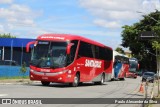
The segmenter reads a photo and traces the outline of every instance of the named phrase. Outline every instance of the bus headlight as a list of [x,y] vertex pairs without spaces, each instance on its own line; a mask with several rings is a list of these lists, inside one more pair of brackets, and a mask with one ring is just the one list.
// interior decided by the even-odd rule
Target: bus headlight
[[63,70],[57,73],[58,74],[62,74],[68,71],[69,70]]
[[35,72],[35,70],[31,69],[30,68],[30,72]]
[[72,71],[70,70],[69,69],[68,74],[71,74]]
[[52,72],[48,73],[44,72],[39,72],[32,69],[30,69],[30,73],[31,71],[32,73],[37,75],[44,76],[44,75],[47,76],[54,76],[66,73],[68,70],[63,70],[59,72]]

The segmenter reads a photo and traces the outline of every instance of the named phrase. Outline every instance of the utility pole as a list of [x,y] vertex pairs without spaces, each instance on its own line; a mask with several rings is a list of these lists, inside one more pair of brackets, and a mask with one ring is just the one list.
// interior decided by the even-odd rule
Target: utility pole
[[[159,56],[160,52],[160,47],[156,46],[156,56],[155,54],[156,58],[157,67],[158,81],[158,97],[159,95],[159,91],[160,93],[159,88],[159,82],[160,74],[159,70],[160,66],[159,68],[160,64],[159,66],[160,60],[159,58],[160,54]],[[153,17],[149,15],[147,16],[158,23],[160,23],[160,22]],[[137,11],[137,13],[141,13],[145,15],[145,13],[140,11]]]
[[159,60],[158,55],[159,57],[157,48],[156,46],[156,54],[157,66],[158,79],[158,97],[159,95]]

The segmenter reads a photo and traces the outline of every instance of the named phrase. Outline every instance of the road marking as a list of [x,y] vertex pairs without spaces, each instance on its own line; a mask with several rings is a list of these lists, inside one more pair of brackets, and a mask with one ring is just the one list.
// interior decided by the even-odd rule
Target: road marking
[[7,96],[9,95],[7,94],[0,94],[0,97]]

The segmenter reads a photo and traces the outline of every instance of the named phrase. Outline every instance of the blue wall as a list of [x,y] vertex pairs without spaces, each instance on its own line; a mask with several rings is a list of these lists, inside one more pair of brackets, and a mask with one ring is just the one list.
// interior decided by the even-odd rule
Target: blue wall
[[[20,70],[21,66],[0,66],[0,77],[12,77],[19,76],[23,76],[21,72],[20,74]],[[24,76],[29,76],[29,67],[27,67],[27,71]]]

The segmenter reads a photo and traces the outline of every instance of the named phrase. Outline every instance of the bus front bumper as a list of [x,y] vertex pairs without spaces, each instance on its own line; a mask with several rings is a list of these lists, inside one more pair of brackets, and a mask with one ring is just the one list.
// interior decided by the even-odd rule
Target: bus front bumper
[[72,76],[68,74],[68,70],[64,70],[59,72],[51,73],[53,72],[39,72],[32,69],[30,71],[30,80],[44,81],[53,82],[62,83],[71,82],[72,81],[71,77],[72,79]]

